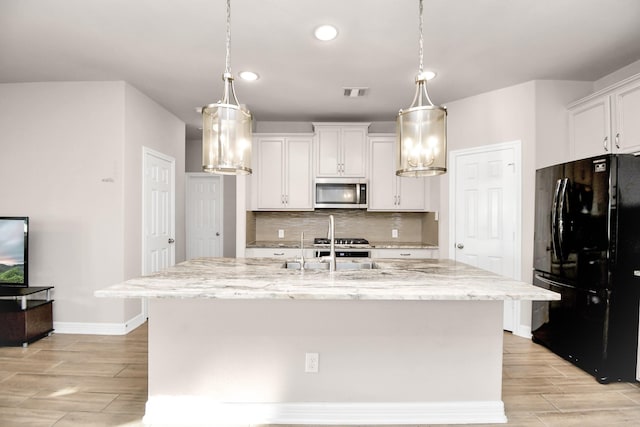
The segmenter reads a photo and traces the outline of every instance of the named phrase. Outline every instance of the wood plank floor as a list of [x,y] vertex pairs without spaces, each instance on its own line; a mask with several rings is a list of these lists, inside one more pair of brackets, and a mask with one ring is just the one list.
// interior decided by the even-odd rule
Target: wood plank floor
[[[18,347],[0,347],[0,427],[80,426],[84,427],[95,426],[141,427],[147,393],[147,328],[146,324],[126,336],[66,335],[56,334],[34,343],[25,349]],[[640,426],[640,388],[637,383],[598,384],[592,377],[531,341],[505,333],[504,354],[503,397],[510,426]]]

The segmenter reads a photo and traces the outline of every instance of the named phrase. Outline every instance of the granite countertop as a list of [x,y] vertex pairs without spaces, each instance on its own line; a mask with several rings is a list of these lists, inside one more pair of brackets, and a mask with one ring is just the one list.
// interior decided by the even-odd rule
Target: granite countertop
[[[336,247],[345,248],[374,249],[439,249],[436,245],[425,244],[414,242],[397,242],[392,241],[388,242],[372,242],[368,245],[336,245]],[[245,244],[247,248],[293,248],[298,249],[300,245],[299,241],[257,241]],[[312,241],[304,241],[304,247],[306,248],[329,247],[329,245],[314,245]]]
[[427,244],[412,242],[404,242],[388,241],[386,242],[371,242],[371,247],[378,249],[438,249],[438,245]]
[[560,295],[528,284],[510,279],[464,264],[448,260],[374,260],[377,268],[369,270],[348,270],[332,272],[313,270],[290,270],[283,268],[284,261],[270,258],[200,258],[181,263],[163,271],[131,280],[95,292],[96,297],[133,298],[145,297],[154,298],[248,299],[308,299],[341,300],[357,299],[368,300],[560,300]]

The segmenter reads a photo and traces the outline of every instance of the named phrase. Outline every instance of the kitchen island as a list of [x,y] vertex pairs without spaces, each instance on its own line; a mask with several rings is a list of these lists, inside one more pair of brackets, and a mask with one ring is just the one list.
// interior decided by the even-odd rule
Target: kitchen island
[[98,297],[149,298],[149,394],[144,422],[152,425],[361,424],[506,423],[501,394],[502,364],[502,300],[557,300],[560,295],[449,260],[377,260],[370,270],[319,271],[286,269],[282,260],[205,258],[184,262],[162,272],[132,280],[95,292]]

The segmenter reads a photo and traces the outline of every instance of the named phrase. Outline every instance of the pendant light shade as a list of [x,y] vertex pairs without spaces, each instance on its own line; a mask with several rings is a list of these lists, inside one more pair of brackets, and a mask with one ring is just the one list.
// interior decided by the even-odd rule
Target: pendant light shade
[[218,103],[202,106],[203,134],[203,171],[213,173],[231,175],[246,175],[252,173],[251,164],[252,138],[252,117],[250,112],[238,102],[234,89],[232,76],[229,65],[230,47],[230,0],[227,0],[227,21],[226,66],[223,76],[224,88],[223,98]]
[[447,144],[446,139],[446,124],[447,112],[445,108],[433,105],[427,91],[427,77],[423,70],[423,59],[422,0],[419,0],[420,18],[420,60],[419,73],[416,79],[416,92],[412,103],[409,108],[400,111],[397,118],[397,143],[396,176],[431,176],[446,173]]

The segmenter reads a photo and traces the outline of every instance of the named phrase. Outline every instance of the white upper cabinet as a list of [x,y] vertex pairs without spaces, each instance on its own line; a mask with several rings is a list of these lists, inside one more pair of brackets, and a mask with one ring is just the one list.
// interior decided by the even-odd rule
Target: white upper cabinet
[[636,81],[620,88],[614,92],[613,96],[616,130],[615,129],[614,142],[622,152],[635,152],[640,150],[640,77]]
[[313,123],[316,134],[316,166],[316,177],[344,177],[367,178],[367,136],[369,123]]
[[569,114],[570,146],[570,155],[572,160],[585,158],[597,155],[611,150],[611,143],[610,100],[608,96],[603,96],[580,104],[570,109]]
[[396,145],[395,135],[379,136],[370,137],[371,169],[369,191],[369,211],[425,211],[429,209],[428,202],[429,198],[428,191],[427,178],[399,177],[395,175]]
[[640,151],[640,74],[624,81],[610,88],[600,91],[574,103],[569,106],[570,158],[574,160],[609,153],[626,153]]
[[255,173],[255,184],[257,199],[257,209],[262,210],[313,210],[312,175],[312,152],[313,140],[312,136],[289,136],[276,135],[272,136],[259,136],[254,140],[257,153],[257,165]]

